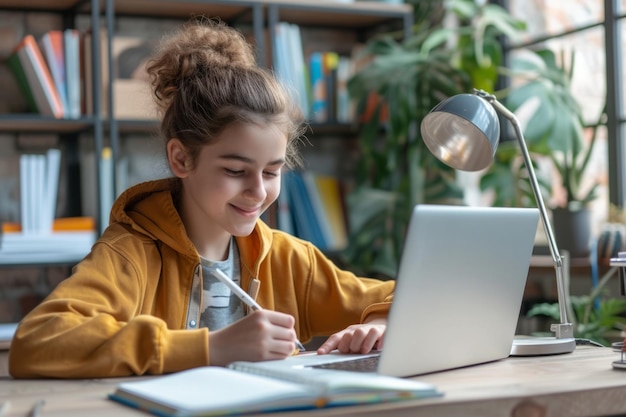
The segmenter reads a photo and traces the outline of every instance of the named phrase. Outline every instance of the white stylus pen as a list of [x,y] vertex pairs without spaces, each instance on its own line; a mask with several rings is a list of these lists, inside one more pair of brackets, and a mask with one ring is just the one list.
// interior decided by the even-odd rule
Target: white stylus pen
[[[262,307],[248,294],[239,286],[233,281],[222,271],[218,268],[213,269],[217,278],[223,283],[243,302],[254,311],[262,310]],[[306,350],[299,340],[296,340],[296,345],[301,352]]]

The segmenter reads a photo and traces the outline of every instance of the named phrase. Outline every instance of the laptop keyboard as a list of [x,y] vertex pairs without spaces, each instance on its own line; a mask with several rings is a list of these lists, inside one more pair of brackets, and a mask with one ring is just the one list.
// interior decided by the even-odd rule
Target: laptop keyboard
[[315,365],[311,365],[310,368],[325,369],[359,372],[376,372],[380,356],[379,354],[374,356],[369,356],[350,360],[333,362]]

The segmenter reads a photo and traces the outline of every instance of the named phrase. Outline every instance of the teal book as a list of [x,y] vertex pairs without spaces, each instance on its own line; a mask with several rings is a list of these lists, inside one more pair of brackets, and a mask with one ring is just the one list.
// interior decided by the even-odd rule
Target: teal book
[[327,250],[329,245],[325,237],[318,219],[313,203],[302,174],[300,171],[288,171],[284,173],[286,187],[288,188],[289,204],[292,210],[295,235],[300,238],[308,241],[312,243],[321,250]]

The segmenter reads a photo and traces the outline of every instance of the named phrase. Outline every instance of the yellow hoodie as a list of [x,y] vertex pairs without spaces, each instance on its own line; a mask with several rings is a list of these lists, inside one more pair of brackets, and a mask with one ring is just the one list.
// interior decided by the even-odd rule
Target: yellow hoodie
[[[209,328],[186,329],[186,323],[193,318],[187,316],[193,278],[199,273],[200,257],[189,239],[175,206],[173,191],[177,186],[174,178],[143,183],[128,189],[116,201],[111,211],[110,224],[85,259],[75,266],[70,277],[60,283],[44,301],[22,319],[9,350],[9,372],[16,378],[48,377],[81,378],[123,376],[135,374],[161,374],[209,364]],[[300,340],[305,341],[316,335],[329,335],[350,325],[361,322],[370,314],[388,312],[395,282],[361,278],[338,268],[312,244],[271,228],[259,220],[250,236],[236,238],[241,258],[241,286],[248,289],[253,277],[261,281],[257,300],[262,307],[294,315],[296,320],[295,329]]]

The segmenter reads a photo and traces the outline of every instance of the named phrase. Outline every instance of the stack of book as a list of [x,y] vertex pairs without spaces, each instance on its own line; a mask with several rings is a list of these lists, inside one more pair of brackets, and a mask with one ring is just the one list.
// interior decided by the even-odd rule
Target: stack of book
[[337,178],[325,175],[319,175],[309,171],[286,171],[282,177],[283,183],[281,187],[281,193],[279,197],[278,228],[310,242],[316,245],[321,251],[337,251],[345,248],[348,240],[348,228],[341,184]]
[[64,30],[52,30],[44,34],[38,43],[32,34],[26,35],[14,49],[8,58],[7,63],[17,82],[31,111],[46,116],[75,119],[81,116],[80,36],[79,32],[73,28]]
[[285,22],[278,22],[275,28],[273,47],[275,52],[273,56],[273,65],[278,79],[295,95],[295,99],[303,113],[310,120],[317,123],[350,123],[353,119],[353,111],[348,92],[347,83],[354,71],[353,57],[345,56],[333,51],[315,51],[305,54],[303,47],[301,31],[298,25]]
[[79,260],[87,254],[96,238],[94,218],[77,218],[55,219],[61,156],[60,149],[49,149],[46,154],[23,154],[20,158],[20,224],[3,223],[0,238],[0,264],[16,264],[46,262],[71,262]]

